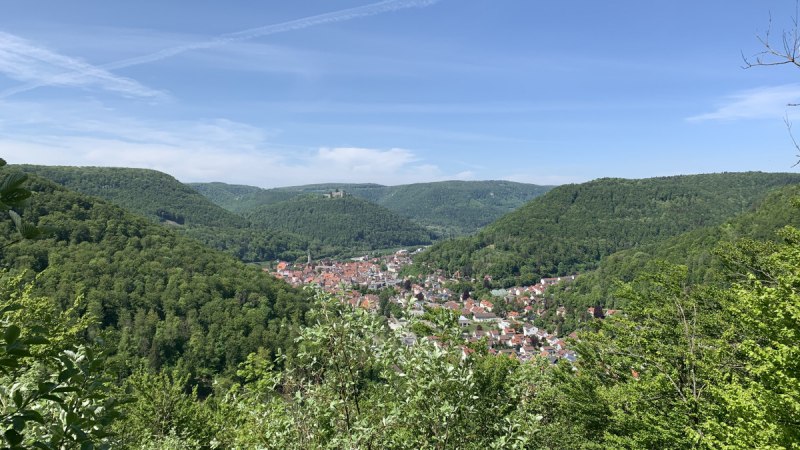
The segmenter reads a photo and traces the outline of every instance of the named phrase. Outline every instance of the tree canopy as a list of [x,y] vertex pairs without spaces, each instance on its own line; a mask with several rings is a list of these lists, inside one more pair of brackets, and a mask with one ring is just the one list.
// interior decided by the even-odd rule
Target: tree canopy
[[775,174],[751,172],[666,177],[636,180],[603,179],[581,184],[560,186],[500,219],[473,236],[438,243],[414,261],[420,271],[443,269],[449,274],[458,271],[467,276],[482,277],[489,274],[499,284],[531,283],[543,277],[565,275],[593,269],[603,257],[624,249],[636,247],[668,238],[700,227],[716,225],[749,209],[771,189],[800,181],[800,176],[793,174]]

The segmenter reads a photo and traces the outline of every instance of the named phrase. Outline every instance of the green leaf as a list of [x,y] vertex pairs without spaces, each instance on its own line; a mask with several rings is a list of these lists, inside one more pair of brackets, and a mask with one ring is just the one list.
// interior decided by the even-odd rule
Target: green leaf
[[22,226],[22,220],[20,215],[16,212],[12,210],[8,212],[9,215],[14,223],[16,228],[19,230]]
[[52,401],[61,405],[63,405],[64,401],[63,399],[58,396],[50,394],[45,394],[47,395],[42,395],[38,398],[43,399],[44,399]]
[[2,197],[3,203],[16,207],[21,207],[27,205],[27,200],[31,197],[31,193],[28,189],[18,188],[10,191],[4,192],[2,193]]
[[72,367],[61,372],[58,377],[58,381],[63,383],[72,377],[77,373],[80,372],[72,366]]
[[48,332],[47,328],[41,326],[35,325],[30,327],[30,330],[31,334],[42,335],[44,335],[48,333]]
[[22,223],[21,227],[18,230],[20,234],[24,239],[28,239],[32,240],[40,238],[42,236],[42,232],[35,226],[28,223]]
[[[74,356],[74,353],[67,351],[63,352],[66,354],[59,355],[58,359],[62,362],[67,369],[65,372],[69,371],[73,371],[75,366],[73,360],[68,356]],[[73,373],[70,373],[67,377],[71,377]],[[65,381],[63,380],[60,379],[60,381]]]
[[26,419],[22,416],[16,416],[12,418],[12,423],[13,429],[21,433],[22,432],[24,431],[26,424]]
[[56,383],[48,382],[43,382],[38,384],[37,389],[40,393],[46,393],[52,391],[57,385]]
[[42,424],[46,423],[45,422],[43,416],[38,412],[34,410],[26,410],[22,415],[25,419],[29,421],[33,421]]
[[46,337],[40,336],[36,335],[38,336],[32,336],[24,340],[25,344],[30,345],[40,345],[49,344],[50,342]]
[[7,344],[13,344],[18,338],[20,336],[21,330],[18,326],[14,325],[10,325],[6,330],[4,334],[4,338]]
[[[88,441],[89,437],[79,426],[71,425],[69,427],[70,429],[80,442]],[[77,422],[78,416],[70,412],[67,417],[67,424],[72,423]],[[71,422],[69,417],[72,414],[73,418],[72,422]]]
[[18,366],[18,362],[17,359],[13,358],[0,358],[0,366],[3,366],[13,368]]
[[13,401],[16,407],[16,408],[20,408],[22,406],[23,400],[22,392],[19,390],[15,390],[12,396]]
[[4,434],[5,439],[10,443],[12,447],[17,446],[22,442],[23,436],[19,433],[12,429],[8,429]]
[[14,303],[7,305],[1,309],[0,310],[0,314],[3,314],[7,312],[10,312],[19,310],[23,308],[23,306],[17,303]]
[[5,197],[8,192],[12,192],[17,189],[23,183],[28,179],[27,175],[21,172],[17,172],[7,175],[0,183],[0,193]]
[[31,355],[27,348],[20,346],[13,346],[15,347],[6,348],[6,352],[11,355],[16,356],[24,357],[28,356],[32,356]]

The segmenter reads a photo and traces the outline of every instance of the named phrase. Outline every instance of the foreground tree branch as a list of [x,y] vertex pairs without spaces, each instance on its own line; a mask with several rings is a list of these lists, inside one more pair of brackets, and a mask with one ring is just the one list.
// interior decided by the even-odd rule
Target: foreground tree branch
[[[778,44],[772,36],[772,17],[771,13],[766,33],[755,36],[764,49],[749,58],[742,53],[745,69],[762,66],[792,65],[800,69],[800,25],[799,20],[800,14],[800,2],[795,1],[795,12],[791,19],[792,27],[788,30],[783,30]],[[798,152],[796,156],[798,159],[792,167],[800,165],[800,146],[792,130],[792,124],[787,114],[784,119],[792,143]],[[799,103],[788,103],[786,107],[797,107]]]

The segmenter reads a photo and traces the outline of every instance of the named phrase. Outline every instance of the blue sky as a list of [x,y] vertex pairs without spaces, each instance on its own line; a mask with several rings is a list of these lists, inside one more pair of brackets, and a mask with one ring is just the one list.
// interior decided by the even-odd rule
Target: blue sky
[[168,172],[182,181],[220,181],[269,187],[324,182],[369,182],[395,184],[452,179],[504,179],[541,184],[580,182],[601,177],[641,177],[727,171],[792,171],[797,158],[783,118],[800,118],[786,103],[800,103],[800,70],[789,66],[743,69],[742,53],[749,56],[761,50],[758,40],[772,21],[773,39],[789,26],[796,2],[785,0],[624,1],[446,0],[393,0],[376,3],[355,0],[138,2],[28,0],[4,3],[0,22],[0,154],[11,163],[144,167]]

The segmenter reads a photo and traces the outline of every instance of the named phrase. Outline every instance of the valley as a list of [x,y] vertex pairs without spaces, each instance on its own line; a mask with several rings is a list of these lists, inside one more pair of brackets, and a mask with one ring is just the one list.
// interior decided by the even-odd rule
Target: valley
[[800,103],[800,2],[658,2],[389,0],[142,2],[5,1],[0,18],[0,450],[399,450],[800,449],[800,143],[796,128]]
[[[505,437],[504,431],[481,427],[480,436],[468,432],[476,417],[495,411],[487,425],[515,419],[519,430],[536,425],[535,435],[555,445],[564,426],[572,430],[574,442],[589,442],[595,427],[616,427],[613,416],[592,427],[572,417],[596,418],[592,405],[610,409],[642,394],[665,373],[680,376],[707,369],[703,359],[676,366],[670,354],[693,355],[682,343],[688,329],[710,349],[735,360],[721,338],[728,328],[748,326],[728,296],[751,296],[738,270],[769,281],[783,266],[771,267],[775,252],[792,251],[797,215],[792,213],[800,179],[796,174],[730,173],[632,180],[607,179],[553,188],[505,215],[471,235],[446,239],[424,225],[354,194],[384,187],[363,185],[286,188],[292,196],[234,212],[210,201],[208,185],[240,198],[269,191],[213,183],[192,189],[163,173],[131,169],[11,166],[6,179],[7,192],[31,193],[21,216],[43,236],[27,239],[14,238],[26,225],[14,220],[3,222],[3,284],[14,308],[3,311],[6,345],[14,344],[19,322],[30,334],[47,332],[47,338],[27,338],[20,360],[6,376],[27,372],[28,347],[44,346],[53,356],[97,348],[99,366],[83,373],[97,379],[95,391],[74,391],[67,371],[49,394],[28,391],[60,403],[71,391],[116,404],[115,388],[135,393],[132,403],[108,407],[122,416],[101,416],[116,424],[115,440],[135,447],[151,430],[147,417],[162,417],[186,438],[227,439],[232,446],[248,442],[249,430],[293,429],[311,411],[339,411],[365,401],[381,412],[359,416],[366,421],[422,414],[389,434],[453,419],[468,438],[482,443]],[[450,410],[429,410],[416,393],[460,405]],[[183,418],[172,416],[147,399],[154,397],[184,407]],[[650,366],[615,352],[618,344],[646,353]],[[609,385],[594,385],[609,371],[607,364],[619,364]],[[423,206],[444,196],[427,186]],[[688,407],[677,390],[669,401],[672,408]],[[443,434],[421,432],[413,442],[428,442]],[[303,441],[302,434],[290,434],[281,446]],[[468,203],[484,194],[479,188],[459,201]],[[610,395],[599,403],[587,403],[585,395]],[[252,258],[243,248],[261,247],[261,258]],[[661,410],[648,410],[645,419],[661,420]],[[537,389],[537,400],[528,399],[519,390]],[[622,386],[633,390],[624,397],[613,393]],[[658,338],[643,337],[643,322]],[[703,351],[714,367],[723,361]],[[47,363],[55,368],[68,363],[56,358]],[[280,418],[270,426],[261,421],[264,416]],[[703,420],[724,421],[724,416],[704,416]],[[539,414],[552,422],[536,426]],[[499,392],[503,409],[495,410]],[[723,404],[724,398],[703,400]]]

